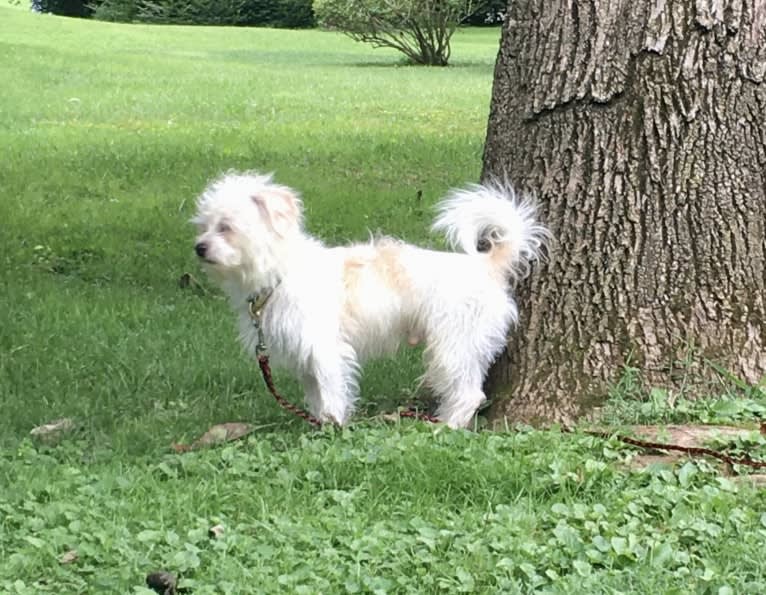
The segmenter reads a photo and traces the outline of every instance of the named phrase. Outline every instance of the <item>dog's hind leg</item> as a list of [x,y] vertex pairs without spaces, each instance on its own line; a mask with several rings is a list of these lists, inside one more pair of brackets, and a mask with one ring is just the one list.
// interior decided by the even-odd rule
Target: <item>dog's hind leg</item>
[[441,344],[437,346],[430,345],[425,352],[426,361],[425,384],[431,388],[439,398],[439,405],[436,414],[439,419],[453,428],[463,428],[469,425],[476,411],[487,398],[481,388],[486,367],[471,354],[466,352],[465,345],[460,352],[456,346],[447,346]]
[[440,399],[437,417],[453,428],[468,427],[477,411],[486,400],[482,387],[488,369],[496,354],[503,348],[505,331],[502,320],[488,316],[461,319],[459,313],[448,318],[449,324],[444,324],[428,333],[428,344],[425,352],[426,370],[424,378],[426,384],[431,387]]
[[486,400],[486,396],[480,387],[470,386],[461,386],[459,385],[454,387],[442,397],[438,408],[436,414],[438,418],[452,428],[464,428],[469,426],[476,412],[479,408]]

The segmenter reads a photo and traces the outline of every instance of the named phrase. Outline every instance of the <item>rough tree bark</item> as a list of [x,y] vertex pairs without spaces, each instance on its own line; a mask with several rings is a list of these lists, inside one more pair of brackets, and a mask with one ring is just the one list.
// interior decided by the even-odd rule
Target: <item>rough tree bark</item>
[[527,421],[570,421],[601,399],[627,360],[641,369],[650,385],[671,387],[713,377],[712,361],[749,383],[758,383],[766,374],[766,0],[512,0],[504,27],[496,68],[482,176],[505,176],[539,196],[543,217],[555,237],[549,260],[516,290],[523,319],[488,377],[488,392],[496,398],[489,415]]

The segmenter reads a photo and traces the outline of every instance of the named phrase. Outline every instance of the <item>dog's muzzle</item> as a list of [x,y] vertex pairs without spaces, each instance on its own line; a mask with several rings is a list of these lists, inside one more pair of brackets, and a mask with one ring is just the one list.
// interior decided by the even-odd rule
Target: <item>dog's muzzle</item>
[[195,245],[195,251],[199,258],[205,258],[207,253],[208,245],[204,242],[200,242],[196,244]]

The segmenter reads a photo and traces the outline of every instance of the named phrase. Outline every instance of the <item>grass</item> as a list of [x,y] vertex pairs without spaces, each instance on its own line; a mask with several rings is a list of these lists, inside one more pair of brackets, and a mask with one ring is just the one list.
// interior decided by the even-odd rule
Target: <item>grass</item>
[[[458,35],[456,68],[427,70],[399,66],[397,54],[373,51],[333,33],[240,29],[158,28],[75,21],[4,9],[0,52],[3,80],[15,81],[0,98],[0,133],[6,150],[0,169],[0,215],[4,223],[4,290],[9,305],[0,315],[5,357],[0,372],[3,411],[0,436],[18,436],[52,415],[73,415],[134,451],[145,451],[220,419],[254,416],[269,422],[282,417],[269,402],[254,408],[253,392],[260,390],[257,374],[234,341],[233,319],[223,302],[179,290],[175,280],[185,271],[199,273],[191,248],[194,232],[188,222],[194,199],[209,178],[230,167],[276,171],[279,180],[304,190],[309,228],[330,242],[366,239],[369,230],[388,230],[411,240],[422,240],[431,218],[429,205],[451,185],[478,178],[497,31],[471,31]],[[384,390],[394,404],[411,390],[418,363],[412,358],[372,369],[363,388],[369,401]],[[293,395],[297,387],[279,379]]]
[[[539,590],[554,593],[676,592],[745,593],[764,592],[762,545],[766,530],[762,496],[745,493],[727,478],[717,477],[704,464],[686,463],[676,473],[661,465],[640,473],[628,473],[619,466],[626,456],[612,444],[588,437],[529,431],[506,435],[457,432],[410,426],[370,426],[340,432],[328,431],[309,435],[263,434],[244,443],[205,452],[115,462],[115,454],[74,445],[49,451],[27,445],[0,461],[0,470],[12,483],[2,499],[4,547],[0,588],[16,593],[69,592],[139,592],[144,574],[161,567],[172,569],[194,593],[425,593],[448,592],[518,593]],[[74,547],[80,558],[72,564],[58,564],[57,558]],[[222,524],[223,536],[210,539],[208,529]]]
[[[212,286],[204,293],[178,287],[183,272],[198,275],[188,222],[195,196],[209,178],[230,167],[275,170],[280,181],[304,190],[309,229],[330,242],[366,239],[369,230],[382,230],[426,244],[431,205],[448,187],[478,178],[498,30],[465,30],[455,36],[453,68],[407,68],[395,53],[364,47],[331,32],[128,26],[63,19],[0,6],[0,77],[7,83],[0,97],[0,235],[0,330],[0,593],[142,593],[145,574],[162,567],[179,574],[194,593],[646,592],[756,593],[766,590],[764,495],[726,478],[702,461],[629,470],[630,450],[592,437],[524,429],[511,433],[453,432],[416,423],[384,424],[367,416],[409,400],[421,366],[413,353],[366,368],[362,409],[352,429],[313,431],[280,411],[268,398],[252,363],[240,353],[228,307]],[[641,401],[627,372],[607,411],[614,421],[695,419],[740,421],[763,414],[765,405],[757,394],[687,406],[658,392]],[[255,422],[261,429],[237,444],[180,455],[170,452],[171,442],[189,442],[215,423],[236,420]],[[64,416],[75,418],[78,429],[58,444],[33,443],[27,435],[33,426]],[[296,402],[301,395],[290,377],[276,376],[280,387]],[[207,534],[216,523],[225,529],[217,540]],[[74,548],[78,559],[62,564],[61,557]]]

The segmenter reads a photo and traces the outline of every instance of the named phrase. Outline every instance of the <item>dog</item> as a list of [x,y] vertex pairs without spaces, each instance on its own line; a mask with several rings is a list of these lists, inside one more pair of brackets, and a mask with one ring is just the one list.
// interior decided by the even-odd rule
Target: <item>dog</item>
[[239,320],[240,337],[246,350],[255,354],[258,337],[249,313],[249,300],[261,301],[261,328],[275,364],[290,370],[301,380],[310,412],[322,421],[343,425],[349,421],[357,398],[361,364],[370,358],[394,353],[403,344],[424,344],[425,373],[422,380],[439,399],[436,418],[453,428],[467,427],[486,398],[482,388],[488,368],[505,345],[510,327],[518,319],[517,307],[509,291],[509,284],[523,275],[539,255],[549,232],[536,221],[536,206],[530,197],[519,197],[508,185],[492,182],[451,191],[438,205],[433,230],[444,232],[453,252],[425,249],[386,237],[344,247],[327,247],[304,230],[302,201],[297,191],[275,182],[272,174],[230,171],[210,183],[198,198],[196,214],[191,221],[199,228],[194,248],[207,273],[228,295]]

